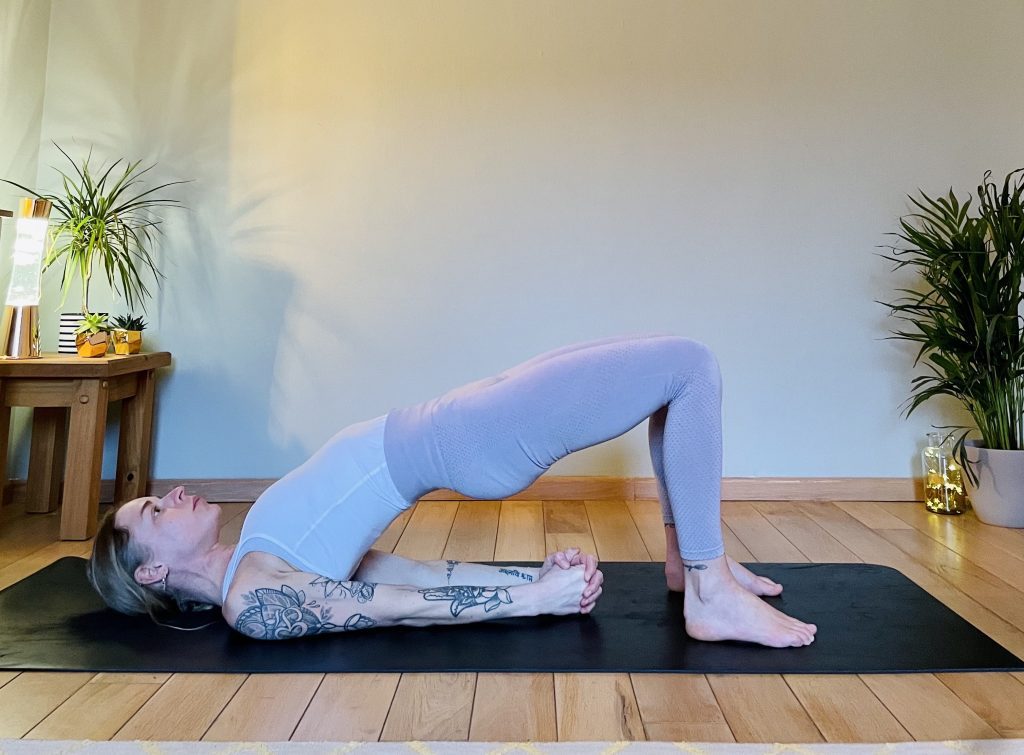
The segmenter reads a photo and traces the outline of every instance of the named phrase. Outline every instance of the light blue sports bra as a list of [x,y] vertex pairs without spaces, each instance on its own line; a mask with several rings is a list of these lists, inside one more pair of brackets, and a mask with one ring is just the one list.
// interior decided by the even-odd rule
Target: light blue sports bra
[[222,588],[222,604],[226,601],[230,585],[241,558],[249,552],[262,551],[278,556],[296,568],[336,580],[348,580],[370,547],[393,520],[413,503],[400,494],[393,481],[384,452],[385,415],[350,425],[337,433],[307,461],[270,486],[255,502],[246,516],[237,545],[228,566]]

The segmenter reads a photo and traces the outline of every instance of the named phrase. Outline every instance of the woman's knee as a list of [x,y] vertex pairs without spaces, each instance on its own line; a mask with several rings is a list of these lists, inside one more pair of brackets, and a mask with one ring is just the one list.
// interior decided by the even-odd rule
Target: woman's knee
[[696,375],[714,377],[719,381],[721,376],[720,366],[714,351],[704,343],[694,339],[681,336],[672,336],[667,338],[666,347],[677,372],[681,376],[688,377]]

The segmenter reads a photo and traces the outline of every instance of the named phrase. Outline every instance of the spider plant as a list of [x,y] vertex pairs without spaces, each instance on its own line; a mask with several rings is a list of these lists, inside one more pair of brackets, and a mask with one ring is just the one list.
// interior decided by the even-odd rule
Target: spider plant
[[[897,318],[911,322],[919,332],[894,331],[892,337],[921,343],[914,366],[926,352],[934,375],[919,376],[912,381],[917,390],[907,415],[930,397],[943,394],[957,398],[970,413],[982,436],[982,445],[988,449],[1020,450],[1024,435],[1024,354],[1020,313],[1024,267],[1024,179],[1010,180],[1024,168],[1008,173],[1000,190],[988,170],[977,190],[979,200],[976,217],[967,215],[972,198],[960,205],[951,188],[947,197],[930,198],[921,191],[923,202],[909,197],[919,211],[900,218],[901,233],[890,233],[911,246],[899,249],[885,245],[897,256],[880,255],[903,266],[917,266],[927,290],[896,289],[911,295],[894,304],[885,304]],[[963,441],[974,428],[948,424],[940,429],[966,430],[955,443],[954,453],[976,486],[979,482],[966,457]]]
[[[90,280],[97,265],[101,266],[112,289],[124,295],[131,310],[137,301],[145,311],[145,298],[152,296],[143,279],[142,271],[148,269],[159,286],[163,274],[157,269],[149,252],[160,229],[160,219],[151,217],[151,212],[160,207],[182,206],[177,200],[155,197],[157,192],[184,181],[169,182],[143,191],[139,185],[140,180],[155,164],[140,170],[141,161],[130,162],[119,159],[97,175],[89,168],[92,152],[79,164],[58,145],[54,144],[71,164],[75,175],[70,176],[58,169],[63,181],[63,194],[41,194],[12,181],[3,181],[35,196],[52,201],[56,224],[50,228],[47,252],[43,262],[43,271],[63,258],[64,263],[61,306],[63,306],[76,274],[80,277],[82,285],[82,312],[87,315]],[[126,162],[123,173],[117,177],[110,175],[122,162]]]

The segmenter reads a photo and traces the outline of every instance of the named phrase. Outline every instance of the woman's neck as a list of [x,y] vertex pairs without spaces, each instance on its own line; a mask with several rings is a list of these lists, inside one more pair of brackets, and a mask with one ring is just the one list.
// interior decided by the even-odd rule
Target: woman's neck
[[237,546],[237,542],[230,544],[218,544],[208,551],[202,563],[196,571],[183,574],[175,581],[173,572],[170,576],[169,582],[177,589],[194,596],[200,601],[215,605],[222,605],[222,590],[229,563]]

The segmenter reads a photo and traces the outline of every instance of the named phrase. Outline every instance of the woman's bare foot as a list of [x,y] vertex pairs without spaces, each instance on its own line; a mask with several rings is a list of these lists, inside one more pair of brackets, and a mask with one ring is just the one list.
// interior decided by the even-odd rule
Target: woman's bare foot
[[772,647],[795,647],[811,644],[816,632],[816,625],[800,621],[777,610],[741,586],[728,568],[726,558],[722,556],[712,560],[685,562],[684,616],[686,633],[695,639],[713,641],[732,639],[748,641]]
[[[778,596],[783,590],[782,585],[766,577],[757,575],[728,556],[726,557],[729,568],[738,583],[745,589],[755,595],[762,596]],[[666,563],[665,570],[667,586],[670,591],[685,592],[685,571],[678,547],[674,525],[666,524]]]

